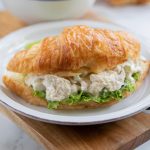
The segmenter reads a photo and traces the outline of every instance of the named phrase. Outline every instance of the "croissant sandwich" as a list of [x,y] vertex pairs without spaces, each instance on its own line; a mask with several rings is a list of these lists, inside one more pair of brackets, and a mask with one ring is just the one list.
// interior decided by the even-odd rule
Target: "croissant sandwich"
[[108,106],[118,102],[132,93],[141,85],[149,70],[149,61],[143,60],[140,57],[140,42],[126,32],[118,31],[114,31],[103,29],[93,28],[81,25],[82,26],[76,26],[65,28],[63,32],[56,36],[48,37],[38,42],[33,43],[29,45],[23,50],[17,52],[9,62],[7,66],[8,73],[3,76],[3,81],[7,88],[28,102],[34,105],[45,106],[51,109],[74,109],[93,108],[103,106]]

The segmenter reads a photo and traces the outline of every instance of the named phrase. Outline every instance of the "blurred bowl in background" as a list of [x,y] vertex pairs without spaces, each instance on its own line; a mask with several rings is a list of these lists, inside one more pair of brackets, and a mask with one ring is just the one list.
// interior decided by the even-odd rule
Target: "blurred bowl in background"
[[44,21],[57,20],[63,19],[76,18],[80,17],[86,13],[92,6],[94,4],[95,0],[3,0],[6,7],[10,12],[24,21],[30,24]]

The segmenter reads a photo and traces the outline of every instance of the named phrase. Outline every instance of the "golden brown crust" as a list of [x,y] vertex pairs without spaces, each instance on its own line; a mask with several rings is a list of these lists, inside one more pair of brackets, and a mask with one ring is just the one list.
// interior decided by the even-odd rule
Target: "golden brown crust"
[[[35,96],[33,96],[32,89],[28,87],[20,80],[15,79],[7,76],[4,76],[3,79],[4,84],[12,91],[16,94],[21,97],[27,102],[34,105],[43,106],[47,107],[47,101],[44,100]],[[79,104],[73,105],[62,105],[62,104],[57,108],[60,109],[76,109],[93,108],[105,106],[110,106],[120,101],[115,100],[112,100],[106,103],[101,103],[91,102]],[[148,61],[144,61],[144,70],[143,74],[142,74],[140,79],[136,84],[136,89],[140,86],[147,75],[149,70],[150,64]],[[124,96],[126,97],[133,93],[127,92]]]
[[57,36],[49,37],[45,38],[42,42],[34,46],[28,50],[19,51],[10,61],[7,67],[10,71],[21,73],[42,73],[49,74],[47,73],[69,72],[80,72],[84,71],[93,72],[98,72],[102,71],[106,69],[110,69],[114,67],[118,64],[122,63],[130,57],[134,59],[139,57],[140,49],[140,45],[138,41],[132,36],[125,32],[113,31],[101,29],[97,29],[91,28],[87,26],[74,26],[72,27],[65,28],[63,32]]

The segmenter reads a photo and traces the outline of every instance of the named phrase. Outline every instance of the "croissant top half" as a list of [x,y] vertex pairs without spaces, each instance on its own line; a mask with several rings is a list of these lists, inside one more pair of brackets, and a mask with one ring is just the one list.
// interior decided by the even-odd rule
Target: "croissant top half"
[[84,71],[93,72],[98,72],[102,71],[106,69],[110,69],[121,63],[125,62],[129,58],[136,59],[139,57],[140,49],[140,45],[138,41],[133,37],[126,32],[105,30],[106,29],[96,29],[86,26],[80,25],[82,26],[76,26],[65,28],[63,32],[56,36],[48,37],[44,39],[38,44],[27,50],[22,50],[16,53],[14,57],[10,61],[7,67],[10,71],[21,73],[45,73],[43,74],[62,72],[80,72]]

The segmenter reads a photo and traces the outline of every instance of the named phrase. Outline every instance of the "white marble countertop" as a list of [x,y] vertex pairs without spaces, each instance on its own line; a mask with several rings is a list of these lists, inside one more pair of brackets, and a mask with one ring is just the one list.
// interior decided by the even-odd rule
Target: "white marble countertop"
[[11,121],[7,118],[1,114],[0,115],[0,136],[1,134],[0,139],[0,150],[43,150],[45,149],[41,145],[37,143],[30,137],[25,133]]
[[[145,37],[147,41],[150,40],[150,5],[148,6],[131,6],[121,7],[119,8],[107,6],[105,3],[97,2],[96,6],[94,8],[96,12],[97,13],[105,16],[113,20],[119,24],[120,24],[129,28],[137,33],[138,33]],[[0,149],[3,150],[44,150],[44,148],[25,133],[11,121],[1,114],[0,115],[0,134],[1,132],[0,141]],[[138,147],[136,150],[149,150],[150,146],[150,141],[149,141],[144,144]],[[1,3],[0,4],[0,10],[4,8],[3,7]]]

